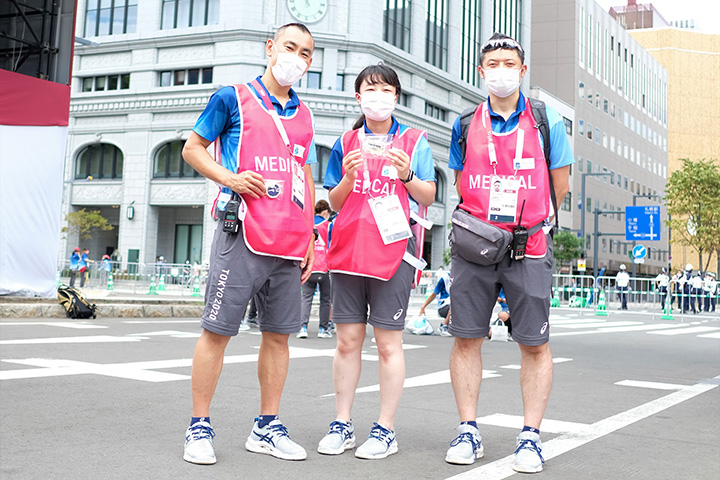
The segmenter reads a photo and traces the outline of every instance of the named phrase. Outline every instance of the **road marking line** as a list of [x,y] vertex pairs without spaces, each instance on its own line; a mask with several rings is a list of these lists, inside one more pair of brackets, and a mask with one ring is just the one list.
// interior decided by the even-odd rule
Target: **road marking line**
[[676,335],[696,333],[716,331],[720,329],[716,327],[688,327],[672,330],[668,330],[660,332],[648,332],[648,333],[660,335]]
[[129,334],[128,336],[132,337],[137,336],[167,336],[175,338],[199,338],[201,334],[194,332],[190,332],[171,330],[164,331],[148,332],[143,333]]
[[611,327],[593,330],[564,332],[555,333],[551,332],[549,336],[562,336],[585,335],[589,334],[612,333],[638,331],[658,330],[667,329],[678,328],[680,325],[654,324],[648,325],[641,325],[622,327]]
[[93,324],[81,321],[79,322],[4,322],[0,323],[0,326],[46,326],[67,328],[76,329],[104,329],[109,328],[106,326]]
[[[511,428],[521,430],[524,425],[524,417],[517,415],[508,415],[497,413],[494,414],[476,418],[477,424]],[[543,419],[541,426],[542,432],[563,434],[566,433],[577,433],[581,432],[589,426],[588,424],[547,419]]]
[[189,320],[132,320],[124,321],[121,323],[130,324],[175,324],[179,323],[180,324],[193,323],[199,325],[201,320],[197,319],[193,319]]
[[[570,358],[560,357],[556,357],[552,359],[554,364],[568,362],[574,360]],[[515,370],[520,370],[521,366],[517,364],[510,364],[499,367],[500,368]]]
[[133,342],[137,342],[148,338],[138,337],[121,337],[100,335],[100,336],[59,337],[49,338],[21,339],[0,341],[0,345],[17,345],[40,344],[66,344],[89,343],[112,343]]
[[596,318],[592,319],[583,319],[561,320],[554,320],[551,316],[550,321],[551,328],[552,326],[569,325],[573,325],[586,324],[597,323],[600,321]]
[[[406,378],[404,382],[403,389],[408,388],[446,384],[451,383],[450,374],[449,370],[440,371],[414,377]],[[378,392],[380,388],[379,384],[378,384],[365,387],[357,388],[355,392],[360,393]],[[501,377],[501,375],[492,370],[483,370],[482,379]],[[321,398],[332,397],[336,394],[332,393],[330,394],[322,395]]]
[[680,390],[687,387],[689,386],[687,385],[674,384],[655,382],[644,381],[626,380],[614,383],[616,384],[614,385],[625,386],[654,389],[665,390]]
[[714,332],[716,333],[712,333],[700,335],[696,336],[699,338],[707,338],[720,339],[720,332]]
[[629,321],[617,321],[615,322],[606,322],[584,323],[581,324],[577,323],[556,325],[551,322],[551,327],[562,328],[583,328],[616,327],[636,325],[641,325],[643,322]]
[[[576,433],[568,433],[544,443],[542,453],[546,461],[598,439],[632,424],[693,398],[718,386],[718,384],[698,383],[644,404],[599,421]],[[516,474],[512,467],[514,453],[493,462],[449,478],[454,480],[483,479],[501,480]]]

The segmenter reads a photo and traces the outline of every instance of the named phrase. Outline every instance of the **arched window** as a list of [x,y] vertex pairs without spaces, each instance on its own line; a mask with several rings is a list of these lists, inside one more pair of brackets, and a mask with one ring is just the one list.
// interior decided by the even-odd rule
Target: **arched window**
[[154,162],[154,169],[153,178],[196,178],[200,174],[182,159],[182,150],[186,141],[178,140],[163,144],[156,152]]
[[76,164],[75,179],[85,179],[91,177],[95,179],[118,179],[122,178],[123,166],[123,154],[121,150],[114,145],[101,143],[88,146],[81,151],[77,157]]
[[435,202],[443,204],[445,203],[446,189],[445,175],[439,169],[435,168],[436,185]]

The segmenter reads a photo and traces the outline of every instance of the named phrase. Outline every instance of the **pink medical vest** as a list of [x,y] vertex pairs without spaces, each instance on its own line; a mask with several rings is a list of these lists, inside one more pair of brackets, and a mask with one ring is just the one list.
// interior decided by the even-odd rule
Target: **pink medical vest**
[[311,240],[314,214],[309,185],[305,176],[304,204],[302,210],[292,199],[293,162],[304,167],[312,143],[313,129],[311,113],[301,101],[294,115],[287,117],[279,116],[287,134],[292,152],[286,146],[268,110],[273,107],[265,91],[259,83],[253,82],[255,88],[262,97],[262,101],[251,91],[248,85],[235,85],[241,118],[241,132],[237,163],[239,172],[250,170],[259,173],[266,180],[267,195],[257,199],[245,194],[241,195],[243,202],[240,214],[244,239],[248,249],[257,254],[299,260],[304,258]]
[[[353,190],[349,194],[334,222],[332,244],[328,252],[328,264],[330,271],[388,280],[394,275],[400,264],[407,246],[407,239],[385,245],[375,222],[368,200],[371,195],[376,198],[392,194],[397,194],[408,221],[410,214],[409,197],[404,185],[399,179],[390,180],[387,170],[382,169],[389,163],[379,159],[374,161],[368,159],[368,166],[370,181],[370,192],[362,194],[363,177],[361,168],[358,173]],[[426,132],[409,128],[393,137],[392,147],[401,149],[411,157],[417,143]],[[342,139],[343,153],[361,148],[358,137],[359,129],[344,132]]]
[[[467,156],[462,172],[461,183],[462,201],[460,207],[480,219],[512,232],[516,226],[522,209],[522,224],[529,229],[548,217],[551,211],[549,175],[535,120],[532,115],[529,101],[526,99],[525,110],[520,115],[517,127],[510,132],[502,134],[492,132],[491,122],[486,102],[478,106],[469,128],[467,143]],[[489,202],[492,178],[496,173],[500,178],[512,177],[520,180],[515,223],[502,223],[488,220]],[[547,248],[545,232],[541,229],[527,240],[526,257],[544,257]],[[491,167],[488,134],[491,134],[497,158],[496,170]],[[516,169],[518,159],[526,159],[522,164],[523,169]],[[533,159],[532,167],[528,168],[528,159]]]
[[327,259],[328,245],[328,237],[330,222],[327,220],[315,225],[319,233],[318,237],[315,241],[314,250],[314,262],[312,272],[315,273],[327,273],[328,271]]

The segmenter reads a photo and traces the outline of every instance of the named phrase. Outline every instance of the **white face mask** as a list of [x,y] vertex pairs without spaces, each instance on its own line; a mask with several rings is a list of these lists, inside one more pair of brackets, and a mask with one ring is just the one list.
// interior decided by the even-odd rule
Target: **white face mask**
[[309,65],[301,58],[299,56],[289,52],[279,52],[273,43],[273,47],[277,53],[277,62],[271,67],[272,75],[280,86],[288,86],[292,85],[301,79]]
[[378,91],[367,91],[361,95],[361,110],[366,117],[374,121],[383,121],[389,118],[394,110],[395,106],[395,94]]
[[519,70],[501,67],[484,70],[485,76],[485,83],[489,92],[500,98],[505,98],[513,94],[520,87]]

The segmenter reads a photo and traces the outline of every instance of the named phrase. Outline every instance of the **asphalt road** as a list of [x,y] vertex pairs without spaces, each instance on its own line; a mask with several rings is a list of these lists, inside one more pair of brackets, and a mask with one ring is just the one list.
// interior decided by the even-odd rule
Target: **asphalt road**
[[[331,457],[320,455],[315,450],[334,414],[331,366],[335,340],[314,338],[318,323],[310,323],[310,339],[291,338],[292,357],[280,414],[294,439],[309,451],[306,462],[290,462],[247,452],[243,445],[260,406],[255,357],[261,339],[257,331],[242,333],[228,345],[225,365],[211,410],[218,464],[200,467],[182,461],[184,434],[190,415],[190,361],[199,329],[197,319],[140,319],[100,318],[88,321],[48,319],[1,319],[0,329],[0,476],[3,480],[48,479],[240,479],[248,478],[377,479],[519,478],[510,467],[515,438],[522,423],[518,347],[512,343],[486,342],[484,346],[484,374],[478,420],[485,447],[485,458],[468,467],[445,464],[444,457],[458,420],[447,368],[452,338],[405,334],[407,380],[396,422],[399,453],[381,461],[359,461],[351,452]],[[567,479],[716,479],[720,468],[720,318],[708,315],[661,320],[657,314],[611,311],[608,318],[569,309],[552,309],[551,344],[556,363],[554,386],[542,428],[546,466],[538,478]],[[377,354],[369,328],[361,379],[353,414],[358,440],[362,441],[380,411],[377,384]]]

